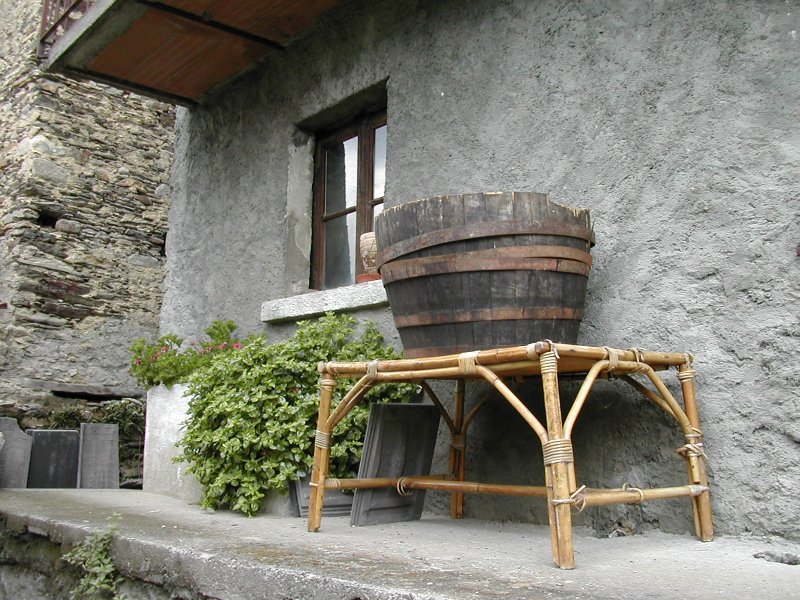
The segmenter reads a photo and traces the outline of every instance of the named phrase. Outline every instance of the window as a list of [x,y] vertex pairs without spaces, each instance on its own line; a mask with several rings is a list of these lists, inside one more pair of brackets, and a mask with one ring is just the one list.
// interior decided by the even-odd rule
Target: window
[[315,157],[313,223],[310,285],[312,289],[326,289],[352,284],[363,270],[358,251],[358,244],[361,234],[372,231],[375,216],[382,210],[384,198],[387,133],[386,112],[370,114],[333,131],[318,136]]

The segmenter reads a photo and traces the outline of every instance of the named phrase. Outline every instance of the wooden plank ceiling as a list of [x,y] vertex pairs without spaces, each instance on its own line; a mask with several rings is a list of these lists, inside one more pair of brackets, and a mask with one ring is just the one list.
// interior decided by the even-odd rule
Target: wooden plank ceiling
[[86,66],[87,71],[124,86],[190,103],[198,101],[205,93],[236,76],[270,52],[278,51],[294,37],[312,25],[321,13],[336,5],[339,0],[166,0],[158,2],[137,0],[147,7],[139,17],[100,50]]

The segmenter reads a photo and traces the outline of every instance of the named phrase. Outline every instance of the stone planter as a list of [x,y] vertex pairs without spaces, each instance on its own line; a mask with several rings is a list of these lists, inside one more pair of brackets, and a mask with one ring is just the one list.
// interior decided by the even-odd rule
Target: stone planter
[[186,393],[187,385],[177,384],[170,387],[159,385],[148,390],[147,403],[144,454],[143,483],[143,491],[171,496],[195,503],[200,501],[202,494],[202,487],[193,475],[184,473],[187,467],[186,463],[175,463],[172,459],[180,453],[176,445],[183,435],[183,427],[187,417],[189,397]]

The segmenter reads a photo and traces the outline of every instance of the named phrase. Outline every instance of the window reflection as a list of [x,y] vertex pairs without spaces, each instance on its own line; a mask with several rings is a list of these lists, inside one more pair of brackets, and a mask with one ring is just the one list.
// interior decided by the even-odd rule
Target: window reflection
[[325,215],[330,215],[347,208],[355,207],[357,202],[357,175],[358,153],[358,135],[350,139],[340,143],[333,144],[326,149]]
[[375,129],[374,171],[374,175],[373,198],[382,198],[385,194],[385,177],[386,159],[387,137],[387,126],[384,125]]
[[325,242],[324,288],[332,288],[350,284],[355,280],[356,266],[354,252],[356,245],[356,214],[352,212],[342,216],[328,220],[324,225],[325,229],[324,237]]

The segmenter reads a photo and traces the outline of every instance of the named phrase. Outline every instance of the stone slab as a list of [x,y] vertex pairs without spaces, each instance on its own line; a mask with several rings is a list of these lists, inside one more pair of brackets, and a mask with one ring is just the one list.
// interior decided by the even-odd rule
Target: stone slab
[[114,489],[119,487],[119,428],[117,424],[94,423],[81,423],[80,435],[79,456],[78,488],[93,488]]
[[293,321],[321,316],[327,312],[347,312],[371,307],[388,306],[388,301],[386,292],[381,281],[370,281],[370,282],[302,294],[296,296],[263,302],[261,309],[261,320],[270,323],[278,323],[286,321]]
[[[372,404],[364,444],[364,452],[358,474],[358,478],[395,477],[403,475],[428,475],[430,470],[439,422],[439,412],[435,406],[423,404]],[[425,490],[417,490],[406,496],[400,496],[394,488],[385,489],[360,489],[355,492],[351,517],[351,525],[372,525],[417,520],[421,517],[425,496]]]
[[0,432],[3,436],[4,443],[0,453],[0,488],[25,488],[27,485],[32,439],[19,428],[16,419],[5,417],[0,417]]
[[[686,535],[669,535],[655,531],[633,536],[599,538],[586,528],[575,529],[577,568],[568,572],[552,567],[549,527],[522,523],[457,520],[427,515],[420,521],[353,528],[345,517],[323,519],[319,533],[307,533],[305,523],[294,517],[249,517],[223,510],[211,512],[181,500],[134,490],[64,490],[8,490],[0,494],[0,517],[9,531],[20,537],[7,546],[0,574],[4,586],[23,567],[52,578],[41,596],[22,586],[23,595],[6,595],[10,598],[60,598],[52,584],[63,570],[55,566],[64,542],[73,543],[93,532],[107,531],[109,514],[121,514],[110,553],[125,578],[156,583],[164,589],[161,595],[137,593],[126,586],[120,590],[132,600],[179,598],[338,600],[487,600],[607,600],[612,598],[664,600],[692,597],[707,599],[797,599],[798,566],[776,563],[755,556],[768,550],[772,554],[798,553],[798,544],[776,538],[723,536],[707,544]],[[23,542],[39,543],[51,539],[56,546],[50,552],[53,568],[43,569],[42,553],[35,554]]]
[[80,435],[77,430],[29,430],[26,431],[32,439],[31,451],[27,487],[32,488],[77,488],[78,474]]

